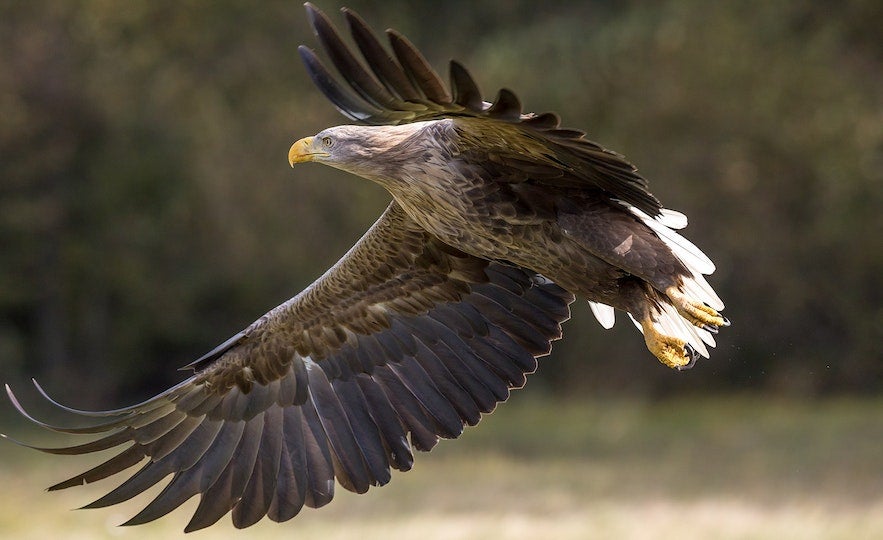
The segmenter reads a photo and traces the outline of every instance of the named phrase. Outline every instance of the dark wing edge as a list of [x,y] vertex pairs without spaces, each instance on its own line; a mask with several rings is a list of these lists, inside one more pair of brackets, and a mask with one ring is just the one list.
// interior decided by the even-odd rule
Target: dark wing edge
[[453,59],[450,63],[450,90],[415,46],[402,35],[394,30],[386,31],[392,50],[392,54],[383,46],[363,19],[350,9],[342,8],[352,39],[365,62],[360,61],[343,40],[328,17],[311,3],[305,3],[307,15],[314,32],[331,63],[344,81],[338,80],[312,50],[301,44],[299,53],[313,82],[344,116],[354,121],[371,125],[399,124],[443,117],[470,116],[487,118],[523,126],[541,135],[564,150],[562,164],[571,171],[611,193],[616,198],[636,207],[653,217],[660,216],[661,204],[648,190],[647,183],[634,166],[621,156],[585,138],[585,132],[560,127],[560,117],[554,113],[524,113],[519,99],[510,89],[500,89],[493,103],[485,102],[477,84],[466,68]]
[[333,498],[335,477],[343,488],[360,493],[391,480],[390,467],[406,471],[413,465],[413,448],[427,452],[442,438],[457,438],[466,426],[476,424],[536,369],[536,358],[550,352],[551,342],[561,337],[561,323],[569,318],[573,296],[543,277],[526,270],[471,257],[442,244],[414,225],[395,202],[342,260],[300,295],[276,308],[197,363],[195,375],[151,399],[132,407],[100,412],[77,411],[55,403],[38,387],[45,398],[81,422],[92,421],[85,427],[52,426],[31,418],[7,386],[8,397],[23,416],[50,430],[78,434],[102,434],[101,438],[66,448],[32,448],[53,454],[79,455],[121,447],[122,451],[102,464],[49,488],[55,490],[105,479],[142,463],[123,483],[85,508],[103,507],[126,501],[171,476],[162,491],[125,525],[143,524],[166,514],[197,494],[201,499],[186,532],[210,526],[230,511],[235,527],[248,527],[266,516],[277,522],[293,518],[304,507],[321,507]]

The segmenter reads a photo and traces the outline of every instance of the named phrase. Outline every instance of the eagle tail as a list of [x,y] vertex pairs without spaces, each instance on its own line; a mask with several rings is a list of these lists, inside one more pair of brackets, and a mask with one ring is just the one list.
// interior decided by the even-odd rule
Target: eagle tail
[[[629,313],[630,319],[644,336],[649,348],[666,364],[681,369],[690,368],[699,357],[709,358],[708,348],[716,346],[714,337],[719,327],[730,325],[729,321],[717,312],[725,307],[723,302],[703,276],[714,272],[716,265],[696,246],[676,231],[687,226],[687,218],[682,213],[663,208],[658,216],[652,217],[638,208],[629,206],[629,211],[643,222],[671,251],[686,268],[686,274],[679,276],[678,282],[659,294],[655,291],[646,297],[651,306],[639,320]],[[613,307],[597,302],[589,302],[592,312],[604,329],[614,325]],[[676,350],[679,346],[686,350],[686,365],[682,361],[682,355]]]

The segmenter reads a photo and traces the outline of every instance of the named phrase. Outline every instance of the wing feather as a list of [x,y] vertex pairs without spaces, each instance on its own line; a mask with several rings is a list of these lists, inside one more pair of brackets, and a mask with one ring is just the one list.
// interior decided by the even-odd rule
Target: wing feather
[[276,522],[283,522],[292,518],[298,514],[304,505],[306,486],[306,475],[301,472],[305,469],[306,459],[304,449],[304,442],[299,408],[295,407],[283,408],[283,442],[279,473],[277,477],[276,490],[267,515],[272,520]]
[[435,329],[435,334],[438,339],[438,346],[433,349],[450,371],[458,380],[473,396],[479,406],[481,412],[488,413],[494,409],[497,402],[505,400],[508,396],[509,389],[504,380],[491,370],[487,366],[473,351],[469,344],[458,335],[448,329],[442,327]]
[[386,32],[395,55],[406,74],[414,85],[421,90],[427,99],[437,104],[452,104],[452,98],[444,83],[415,46],[404,36],[391,29]]
[[347,21],[352,36],[358,48],[367,61],[370,68],[385,87],[407,102],[413,110],[426,110],[426,107],[414,107],[422,98],[421,92],[413,85],[401,67],[387,52],[361,17],[351,10],[344,8],[343,12]]
[[241,435],[238,439],[234,452],[215,481],[202,491],[199,503],[189,523],[185,528],[185,532],[190,532],[207,527],[215,523],[231,510],[239,499],[252,470],[255,462],[263,424],[263,415],[255,417],[248,421],[238,421],[244,425]]
[[[369,123],[384,123],[390,118],[391,114],[360,100],[351,92],[342,87],[320,61],[312,50],[304,46],[299,46],[298,51],[313,82],[344,116],[353,120]],[[377,122],[378,118],[382,120]]]
[[343,407],[323,370],[312,362],[309,362],[307,370],[311,395],[320,421],[322,425],[335,460],[336,476],[343,487],[357,493],[365,493],[373,482]]
[[356,381],[365,397],[373,419],[379,430],[392,467],[402,471],[410,470],[413,464],[413,455],[407,437],[407,430],[403,421],[396,411],[389,397],[373,379],[363,374],[356,376]]
[[371,485],[384,485],[391,479],[387,457],[387,452],[383,444],[379,430],[372,416],[366,399],[354,377],[331,380],[334,393],[340,401],[343,412],[346,416],[354,438],[368,471]]
[[463,423],[454,407],[440,391],[423,368],[415,360],[412,356],[407,356],[400,362],[388,364],[389,368],[420,403],[423,408],[432,419],[434,423],[433,433],[443,438],[456,438],[462,433]]
[[464,389],[437,354],[420,340],[414,359],[426,373],[438,389],[439,393],[447,400],[456,411],[459,418],[457,430],[462,430],[462,424],[475,425],[480,419],[480,411],[470,393]]
[[456,104],[463,106],[472,111],[477,112],[484,110],[484,104],[482,95],[476,83],[466,68],[453,59],[450,63],[450,77],[453,94],[453,99]]
[[511,122],[516,122],[520,121],[522,114],[522,106],[517,96],[511,91],[507,89],[500,89],[496,99],[491,107],[486,111],[489,117]]
[[379,108],[401,107],[406,104],[392,95],[369,74],[350,51],[341,38],[325,14],[308,4],[306,8],[310,22],[324,49],[339,72],[360,97]]
[[140,446],[136,445],[126,449],[107,461],[87,471],[62,482],[56,484],[49,487],[47,491],[55,491],[98,481],[110,477],[134,466],[143,460],[146,454]]
[[264,418],[258,451],[253,469],[241,497],[233,508],[232,517],[234,526],[238,528],[245,528],[258,522],[267,512],[275,495],[276,481],[280,465],[282,449],[282,409],[275,405],[267,408],[263,414]]
[[192,497],[207,489],[217,478],[230,459],[243,432],[244,422],[226,422],[218,423],[221,427],[197,465],[193,466],[175,474],[171,482],[164,487],[160,494],[135,516],[125,523],[125,525],[135,525],[150,522],[169,513]]

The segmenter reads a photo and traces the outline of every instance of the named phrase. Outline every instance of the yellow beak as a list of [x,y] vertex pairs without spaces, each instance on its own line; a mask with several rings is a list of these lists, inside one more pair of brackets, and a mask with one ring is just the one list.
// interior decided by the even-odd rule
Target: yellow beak
[[315,160],[317,156],[329,154],[322,152],[314,152],[312,144],[313,142],[313,137],[305,137],[295,142],[290,148],[288,155],[289,162],[292,167],[297,163],[309,162]]

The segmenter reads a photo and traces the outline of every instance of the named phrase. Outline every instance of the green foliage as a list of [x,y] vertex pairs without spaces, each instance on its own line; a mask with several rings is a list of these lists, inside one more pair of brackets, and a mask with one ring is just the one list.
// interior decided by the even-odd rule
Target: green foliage
[[[120,3],[94,0],[74,4],[43,1],[0,4],[0,370],[5,380],[34,376],[88,405],[121,391],[149,394],[175,379],[175,370],[302,288],[337,259],[382,211],[388,197],[379,187],[317,166],[289,170],[284,158],[290,141],[343,121],[309,83],[294,49],[301,43],[316,46],[299,5],[288,2]],[[529,111],[558,110],[568,126],[586,129],[591,138],[628,156],[651,181],[652,190],[667,206],[687,212],[692,222],[686,233],[719,264],[711,280],[726,302],[733,327],[722,333],[712,358],[688,374],[674,374],[655,364],[623,317],[613,334],[603,333],[581,305],[552,358],[544,360],[534,383],[565,392],[609,391],[659,394],[735,387],[812,394],[837,391],[879,391],[883,373],[880,341],[883,336],[883,219],[879,210],[883,202],[883,67],[879,7],[873,0],[858,0],[834,6],[811,2],[554,2],[451,2],[351,3],[375,28],[395,27],[405,32],[443,73],[445,60],[455,56],[469,66],[489,98],[500,85],[515,89]]]

